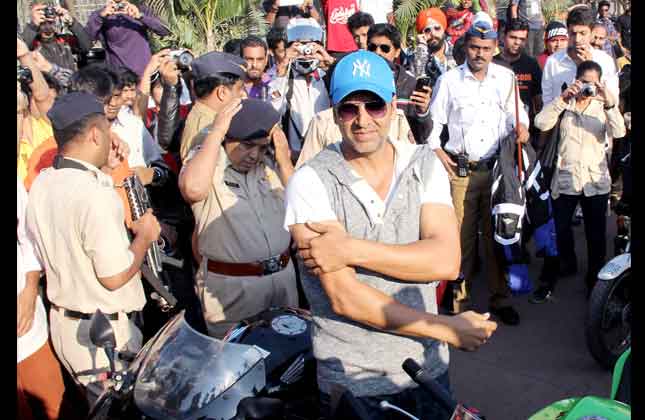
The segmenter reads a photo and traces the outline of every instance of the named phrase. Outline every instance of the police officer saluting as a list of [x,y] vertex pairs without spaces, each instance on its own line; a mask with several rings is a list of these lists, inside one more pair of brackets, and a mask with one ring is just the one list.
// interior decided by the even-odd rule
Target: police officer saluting
[[[109,364],[107,357],[91,343],[89,336],[90,317],[99,308],[109,319],[115,334],[117,350],[138,351],[141,346],[141,332],[129,318],[131,313],[142,309],[145,301],[139,270],[150,244],[158,239],[160,228],[156,218],[149,212],[131,225],[135,238],[130,244],[124,223],[124,211],[122,203],[114,188],[111,177],[98,168],[112,168],[117,151],[113,146],[109,135],[110,127],[104,113],[104,105],[93,95],[82,92],[74,92],[59,98],[48,113],[58,147],[59,156],[54,166],[41,172],[32,185],[27,214],[27,227],[33,238],[47,278],[47,296],[51,303],[50,315],[51,337],[54,349],[59,359],[80,386],[85,389],[88,401],[92,404],[106,385],[104,380]],[[117,369],[126,368],[121,361],[117,361]]]
[[201,257],[200,267],[195,280],[209,334],[221,338],[233,324],[273,306],[296,306],[298,302],[295,269],[289,258],[290,234],[281,228],[285,216],[284,189],[293,171],[287,139],[283,131],[277,127],[280,116],[269,103],[254,99],[242,100],[238,98],[222,109],[217,115],[204,141],[189,152],[179,179],[180,189],[186,201],[192,205],[198,238],[198,251]]

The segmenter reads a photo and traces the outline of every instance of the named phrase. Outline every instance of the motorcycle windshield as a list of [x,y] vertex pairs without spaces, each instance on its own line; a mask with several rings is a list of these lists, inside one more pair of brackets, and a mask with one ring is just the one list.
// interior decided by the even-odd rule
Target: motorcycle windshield
[[[151,345],[141,363],[134,390],[134,399],[137,406],[145,415],[158,419],[190,419],[234,385],[269,354],[258,347],[225,342],[202,334],[194,330],[185,320],[182,312],[171,321]],[[256,384],[258,389],[264,387],[264,376],[261,383]]]

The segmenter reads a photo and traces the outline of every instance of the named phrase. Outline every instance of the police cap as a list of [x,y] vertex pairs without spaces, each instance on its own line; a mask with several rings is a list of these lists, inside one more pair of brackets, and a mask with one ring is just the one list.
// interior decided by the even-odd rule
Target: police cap
[[248,141],[263,138],[267,138],[273,128],[280,120],[280,115],[273,107],[270,103],[257,99],[246,99],[241,101],[242,106],[240,110],[232,119],[229,129],[226,135],[227,138],[243,141]]
[[72,92],[58,97],[48,112],[47,115],[54,129],[58,130],[62,130],[79,121],[85,117],[92,114],[104,114],[104,106],[95,95],[84,92]]
[[246,62],[240,57],[230,54],[222,52],[211,52],[194,59],[191,65],[193,78],[198,80],[226,73],[235,75],[241,78],[246,77]]

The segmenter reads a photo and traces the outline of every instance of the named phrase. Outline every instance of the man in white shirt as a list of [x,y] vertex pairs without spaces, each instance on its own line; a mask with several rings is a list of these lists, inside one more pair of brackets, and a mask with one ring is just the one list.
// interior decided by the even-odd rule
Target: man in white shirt
[[373,17],[375,23],[388,23],[394,25],[395,20],[393,8],[393,0],[359,0],[359,10],[363,12],[368,13]]
[[330,107],[329,95],[323,79],[325,72],[319,67],[332,65],[334,60],[325,50],[322,44],[322,28],[312,19],[295,18],[287,25],[287,37],[288,41],[287,58],[284,63],[278,63],[276,70],[276,77],[269,84],[269,95],[273,106],[284,117],[287,121],[285,129],[291,150],[298,155],[302,147],[305,134],[313,117],[319,112]]
[[[433,122],[433,128],[428,141],[442,162],[450,177],[452,198],[461,230],[462,270],[465,280],[453,296],[453,311],[458,314],[470,306],[469,292],[476,261],[478,225],[481,219],[482,240],[486,256],[490,294],[489,303],[490,310],[506,324],[515,325],[519,322],[519,316],[513,307],[504,303],[510,295],[504,272],[495,255],[492,233],[490,194],[492,183],[492,168],[497,158],[500,140],[510,134],[515,127],[514,78],[512,71],[491,62],[497,43],[497,35],[494,31],[491,22],[484,20],[475,21],[465,36],[466,63],[443,74],[440,78],[435,89],[430,112]],[[529,119],[521,103],[519,107],[519,141],[526,142],[529,137],[528,131]],[[448,125],[449,139],[442,150],[440,136],[444,125]],[[458,160],[466,172],[465,176],[458,176]]]
[[578,8],[571,11],[567,18],[567,25],[569,36],[567,49],[554,53],[548,57],[544,67],[542,81],[542,92],[543,102],[545,106],[560,97],[561,93],[575,81],[576,69],[581,62],[588,60],[594,61],[602,67],[602,79],[614,97],[619,97],[619,82],[615,62],[606,52],[593,48],[591,44],[592,33],[591,28],[594,22],[593,12],[587,8]]

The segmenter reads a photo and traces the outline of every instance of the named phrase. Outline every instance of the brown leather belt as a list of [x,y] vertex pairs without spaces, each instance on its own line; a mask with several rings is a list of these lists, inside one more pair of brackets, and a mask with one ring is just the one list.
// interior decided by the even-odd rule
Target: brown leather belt
[[261,261],[250,263],[238,263],[220,262],[208,259],[207,266],[208,271],[213,273],[230,276],[262,276],[272,274],[281,271],[288,265],[290,258],[290,251],[288,247],[282,254]]

